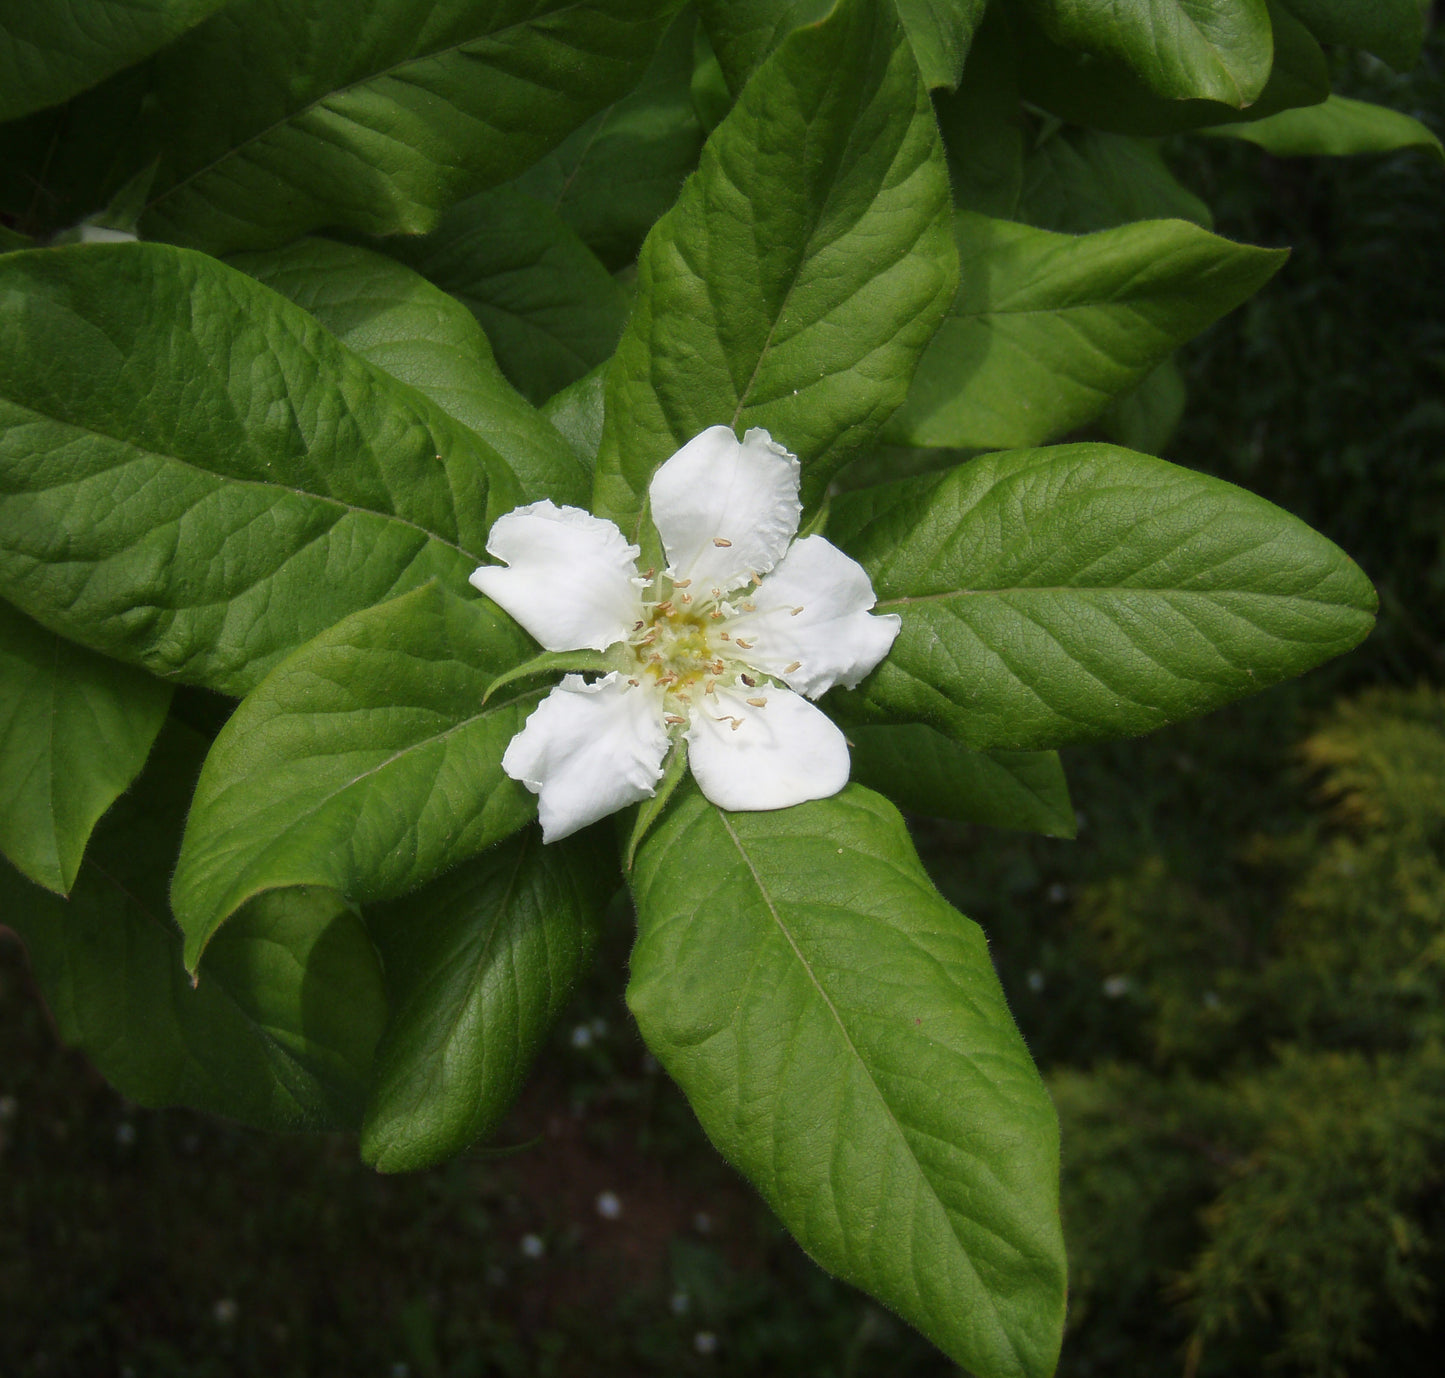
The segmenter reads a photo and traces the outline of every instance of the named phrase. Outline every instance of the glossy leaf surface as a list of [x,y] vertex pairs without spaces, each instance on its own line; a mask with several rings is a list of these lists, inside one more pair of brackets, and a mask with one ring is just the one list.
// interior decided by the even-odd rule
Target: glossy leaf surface
[[519,501],[516,479],[486,444],[422,395],[350,352],[306,313],[246,276],[204,255],[160,245],[126,243],[18,253],[0,258],[0,586],[23,611],[75,640],[168,677],[242,695],[287,652],[345,615],[437,576],[459,590],[482,557],[490,522]]
[[650,476],[678,447],[712,424],[766,428],[805,463],[804,497],[815,497],[847,454],[867,442],[894,407],[954,285],[954,251],[947,227],[948,184],[936,123],[906,40],[886,6],[843,0],[824,23],[794,31],[762,66],[704,149],[700,170],[642,248],[633,314],[608,374],[606,414],[593,508],[636,534]]
[[252,896],[281,886],[324,885],[359,903],[396,897],[517,830],[535,815],[534,796],[501,772],[501,756],[543,691],[506,693],[483,705],[492,678],[530,654],[530,641],[478,594],[465,602],[431,584],[346,619],[294,653],[248,696],[218,735],[198,783],[172,888],[172,904],[187,938],[186,961],[193,970],[216,928]]
[[633,881],[639,928],[627,997],[648,1045],[682,1087],[712,1140],[752,1181],[813,1258],[895,1309],[971,1372],[986,1378],[1052,1374],[1064,1310],[1064,1266],[1056,1197],[1057,1131],[1051,1105],[1007,1009],[980,930],[941,899],[922,871],[897,811],[879,796],[852,785],[833,798],[775,813],[724,814],[691,790],[672,806],[639,851]]
[[1355,646],[1372,627],[1375,593],[1357,566],[1333,544],[1281,509],[1222,481],[1107,445],[1082,444],[987,455],[947,472],[845,495],[835,500],[829,535],[868,569],[882,611],[900,613],[904,626],[888,657],[856,691],[832,695],[838,711],[881,720],[926,722],[968,748],[1048,749],[1071,742],[1134,735],[1198,714],[1306,670]]

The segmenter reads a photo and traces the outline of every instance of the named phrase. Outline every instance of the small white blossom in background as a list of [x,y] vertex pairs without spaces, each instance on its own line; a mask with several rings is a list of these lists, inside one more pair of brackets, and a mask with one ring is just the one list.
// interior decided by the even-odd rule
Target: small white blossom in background
[[699,1211],[693,1217],[693,1227],[699,1234],[706,1235],[711,1233],[713,1226],[712,1218],[707,1212]]
[[842,732],[810,702],[838,684],[852,688],[886,656],[902,625],[897,615],[873,615],[876,597],[864,569],[820,535],[795,540],[801,511],[799,461],[761,429],[751,429],[740,443],[728,426],[713,426],[694,438],[658,469],[649,488],[650,510],[668,562],[665,570],[636,571],[639,552],[610,521],[544,500],[515,510],[494,523],[486,550],[505,565],[483,566],[470,579],[551,652],[618,649],[618,668],[591,683],[569,673],[532,714],[504,753],[503,769],[538,795],[544,841],[556,841],[623,807],[653,795],[669,751],[682,737],[697,785],[712,804],[733,811],[773,810],[836,794],[847,783],[850,756]]
[[672,1293],[669,1302],[670,1309],[675,1316],[683,1316],[689,1311],[691,1303],[687,1290],[679,1289]]
[[539,1259],[545,1254],[545,1244],[541,1237],[534,1233],[528,1233],[523,1235],[519,1243],[520,1251],[524,1257],[533,1260]]
[[579,1024],[573,1028],[570,1037],[571,1046],[578,1049],[584,1049],[590,1046],[593,1041],[593,1034],[591,1028],[585,1024]]
[[699,1331],[694,1336],[694,1349],[700,1356],[709,1356],[715,1354],[718,1348],[718,1339],[715,1333],[710,1331]]
[[133,1146],[137,1137],[137,1132],[134,1124],[128,1121],[123,1121],[117,1127],[115,1133],[116,1142],[120,1147],[127,1148]]
[[1046,982],[1043,972],[1037,969],[1032,969],[1027,973],[1026,982],[1031,992],[1039,993],[1044,990]]
[[237,1302],[231,1298],[223,1298],[216,1301],[212,1310],[213,1318],[217,1325],[226,1327],[235,1323],[239,1310]]
[[0,1123],[8,1122],[15,1117],[18,1107],[17,1099],[12,1095],[0,1096]]
[[1116,999],[1125,995],[1130,991],[1132,983],[1127,975],[1116,974],[1108,977],[1102,982],[1102,989],[1105,996],[1111,999]]
[[595,1206],[598,1215],[607,1220],[615,1220],[619,1218],[622,1212],[622,1206],[620,1200],[616,1194],[610,1191],[604,1191],[597,1196]]

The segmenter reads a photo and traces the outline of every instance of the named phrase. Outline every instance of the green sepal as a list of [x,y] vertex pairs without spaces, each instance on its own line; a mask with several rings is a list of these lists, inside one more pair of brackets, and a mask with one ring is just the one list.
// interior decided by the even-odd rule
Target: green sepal
[[604,651],[580,650],[556,652],[543,652],[520,665],[499,675],[489,686],[482,700],[484,706],[499,689],[510,684],[548,674],[562,673],[621,672],[632,667],[635,662],[624,647],[620,645]]
[[661,815],[687,770],[687,744],[685,738],[679,737],[674,743],[665,761],[663,774],[657,783],[654,795],[636,806],[624,856],[624,870],[631,873],[638,847]]

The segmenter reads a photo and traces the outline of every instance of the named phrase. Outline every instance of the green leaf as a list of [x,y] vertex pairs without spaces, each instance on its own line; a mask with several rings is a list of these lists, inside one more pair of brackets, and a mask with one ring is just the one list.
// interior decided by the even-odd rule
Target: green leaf
[[594,470],[601,441],[605,411],[605,367],[599,367],[554,395],[540,409],[542,414],[568,442],[574,454],[590,474]]
[[901,400],[914,364],[938,321],[954,286],[954,251],[947,227],[948,183],[936,124],[907,41],[886,8],[861,0],[841,0],[826,22],[791,33],[757,73],[705,147],[699,172],[649,236],[641,254],[634,311],[608,374],[605,419],[593,508],[637,534],[650,476],[677,448],[709,425],[764,426],[804,462],[804,501],[815,501],[846,456],[867,443]]
[[689,790],[639,851],[633,882],[639,924],[627,997],[647,1044],[683,1089],[713,1142],[747,1176],[815,1260],[893,1308],[979,1378],[1046,1378],[1057,1357],[1064,1310],[1064,1258],[1057,1213],[1057,1131],[1052,1107],[1005,1004],[981,930],[943,901],[923,873],[897,811],[876,795],[853,785],[834,798],[774,813],[725,814]]
[[1369,582],[1345,553],[1282,509],[1219,480],[1107,445],[1081,444],[984,456],[949,471],[835,498],[830,536],[868,570],[881,610],[901,614],[903,628],[888,657],[855,691],[834,694],[829,701],[840,714],[885,721],[925,721],[966,748],[1031,750],[1135,734],[1199,714],[1308,669],[1351,648],[1368,633],[1377,601]]
[[639,802],[632,812],[632,819],[623,853],[623,869],[631,872],[638,847],[662,815],[676,790],[687,775],[688,751],[686,738],[677,738],[665,759],[663,773],[652,796]]
[[35,974],[64,1041],[83,1050],[118,1091],[146,1106],[182,1104],[271,1129],[322,1128],[358,1124],[374,1045],[386,1013],[377,957],[358,918],[326,891],[278,891],[249,905],[214,943],[198,984],[193,987],[181,962],[181,938],[167,911],[165,889],[204,741],[174,724],[161,735],[144,776],[100,823],[70,899],[61,900],[24,882],[0,864],[0,906],[25,942]]
[[920,362],[907,401],[885,429],[885,439],[897,444],[968,448],[996,448],[1030,445],[1058,437],[1098,416],[1114,397],[1134,386],[1176,347],[1252,295],[1283,263],[1286,253],[1235,244],[1182,221],[1140,222],[1080,237],[1067,236],[965,213],[954,221],[963,274],[948,315]]
[[955,207],[1012,219],[1017,209],[1024,176],[1025,131],[1008,27],[994,20],[984,23],[975,34],[961,81],[955,93],[937,95],[934,102],[947,157]]
[[321,226],[341,225],[371,234],[422,233],[434,227],[441,211],[460,198],[510,179],[638,81],[677,0],[351,0],[297,8],[293,0],[239,0],[156,59],[157,124],[165,149],[161,179],[141,225],[144,235],[219,251],[275,246]]
[[368,925],[383,956],[394,1013],[380,1044],[360,1144],[362,1159],[382,1172],[411,1171],[449,1159],[496,1128],[517,1095],[541,1043],[590,962],[599,934],[599,919],[617,879],[600,847],[579,837],[545,847],[533,827],[404,899],[368,911]]
[[1042,229],[1072,234],[1085,234],[1142,220],[1181,219],[1211,230],[1214,218],[1207,205],[1177,181],[1163,159],[1155,141],[1072,126],[1058,126],[1031,149],[1024,168],[1019,208],[1017,218]]
[[74,882],[91,830],[99,818],[140,771],[166,715],[171,689],[153,677],[90,652],[40,627],[4,602],[0,602],[0,819],[0,850],[27,878],[63,896]]
[[953,89],[958,87],[973,36],[983,15],[985,0],[894,0],[927,87]]
[[685,177],[696,165],[704,134],[694,110],[691,88],[696,14],[689,8],[672,24],[647,72],[634,90],[587,122],[518,179],[515,187],[543,202],[566,221],[609,269],[616,270],[632,262],[651,225],[674,203]]
[[172,888],[172,903],[186,937],[186,965],[194,969],[207,942],[228,916],[257,894],[282,886],[324,885],[357,902],[394,898],[507,836],[535,817],[535,799],[500,770],[503,753],[542,691],[484,701],[493,677],[527,657],[531,642],[478,594],[464,602],[431,584],[346,619],[295,652],[246,698],[215,740],[198,783]]
[[896,805],[909,812],[1071,839],[1076,834],[1075,818],[1061,762],[1055,752],[970,751],[921,723],[888,726],[854,725],[847,733],[852,752],[852,777],[862,785],[888,795]]
[[1347,156],[1420,148],[1445,162],[1445,148],[1433,132],[1413,117],[1389,108],[1332,94],[1325,102],[1313,106],[1283,111],[1266,119],[1246,124],[1226,125],[1202,131],[1212,136],[1234,138],[1252,142],[1274,156]]
[[612,354],[626,317],[626,296],[598,259],[563,220],[543,204],[509,187],[466,199],[446,213],[436,231],[423,239],[378,245],[464,303],[480,322],[509,381],[535,405],[577,380]]
[[342,343],[379,368],[415,388],[480,437],[506,462],[525,501],[549,497],[561,504],[586,505],[591,479],[557,431],[509,385],[497,366],[489,342],[472,313],[452,297],[394,259],[354,246],[312,237],[278,250],[234,256],[229,262],[312,313]]
[[226,0],[64,0],[0,0],[0,123],[61,102],[162,48],[230,1]]
[[1379,56],[1398,71],[1407,71],[1419,61],[1425,30],[1426,8],[1417,0],[1284,0],[1284,4],[1321,42],[1363,48]]
[[516,505],[520,494],[509,470],[484,443],[420,394],[345,349],[310,316],[254,280],[201,254],[160,245],[125,244],[33,251],[0,257],[0,592],[39,621],[73,639],[167,677],[241,695],[287,652],[345,615],[436,577],[458,590],[479,564],[492,520]]
[[[1161,135],[1222,123],[1261,118],[1283,109],[1323,101],[1329,93],[1329,71],[1325,56],[1310,32],[1277,0],[1266,0],[1273,41],[1273,62],[1267,83],[1257,99],[1243,108],[1231,101],[1174,99],[1158,94],[1125,62],[1110,55],[1053,42],[1040,26],[1029,23],[1025,7],[1010,6],[998,11],[1009,21],[1016,45],[1017,68],[1025,99],[1071,123],[1122,134]],[[1180,0],[1164,0],[1164,13]],[[1129,0],[1132,7],[1151,0]],[[1090,6],[1097,16],[1104,10]]]
[[7,253],[23,249],[35,247],[34,241],[27,236],[10,229],[0,223],[0,253]]
[[1113,0],[1105,6],[1088,0],[1029,0],[1029,7],[1055,42],[1084,52],[1107,55],[1126,63],[1157,95],[1170,100],[1207,99],[1242,108],[1257,100],[1269,77],[1273,58],[1272,26],[1265,0]]
[[1162,455],[1181,422],[1187,402],[1187,385],[1173,358],[1166,360],[1145,377],[1134,389],[1119,396],[1101,417],[1098,428],[1104,437],[1126,448],[1152,455]]

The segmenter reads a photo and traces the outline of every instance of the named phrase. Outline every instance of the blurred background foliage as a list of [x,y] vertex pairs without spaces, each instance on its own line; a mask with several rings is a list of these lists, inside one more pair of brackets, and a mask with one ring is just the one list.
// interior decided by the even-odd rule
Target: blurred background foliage
[[[1209,332],[1108,427],[1181,463],[1232,479],[1295,512],[1352,552],[1382,591],[1381,626],[1362,650],[1321,672],[1193,724],[1066,758],[1081,824],[1077,844],[916,819],[920,849],[944,893],[986,927],[1016,1015],[1051,1084],[1064,1124],[1064,1205],[1074,1279],[1062,1375],[1424,1375],[1438,1372],[1445,1263],[1445,614],[1445,175],[1424,157],[1274,160],[1246,143],[1191,136],[1162,146],[1170,165],[1230,238],[1294,248],[1290,264],[1264,293]],[[398,1378],[734,1373],[802,1378],[921,1378],[955,1371],[911,1331],[815,1269],[711,1151],[682,1101],[643,1052],[618,998],[630,924],[619,910],[596,971],[545,1052],[537,1078],[498,1141],[445,1168],[405,1179],[370,1174],[344,1139],[264,1137],[186,1112],[137,1112],[55,1042],[15,941],[0,937],[0,1373],[22,1375],[378,1374]],[[1434,25],[1422,65],[1404,77],[1367,58],[1338,59],[1336,89],[1405,110],[1445,133],[1445,35]],[[1041,223],[1065,212],[1036,203]]]

